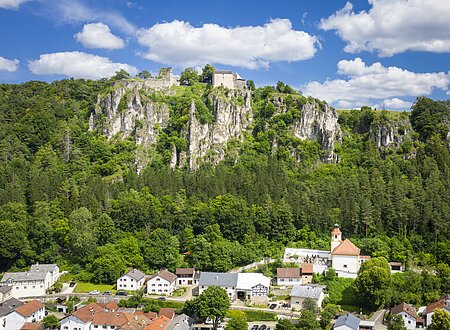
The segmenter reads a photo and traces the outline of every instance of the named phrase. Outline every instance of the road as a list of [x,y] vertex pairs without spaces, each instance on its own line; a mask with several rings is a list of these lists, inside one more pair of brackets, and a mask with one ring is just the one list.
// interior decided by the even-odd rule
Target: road
[[369,320],[375,322],[375,330],[386,330],[387,328],[387,326],[383,324],[383,322],[384,316],[387,310],[383,309],[382,310],[376,311]]

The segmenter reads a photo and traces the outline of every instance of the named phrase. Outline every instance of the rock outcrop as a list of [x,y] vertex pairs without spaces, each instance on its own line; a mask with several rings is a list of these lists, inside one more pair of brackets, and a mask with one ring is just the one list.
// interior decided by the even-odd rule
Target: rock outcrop
[[382,122],[374,123],[371,126],[370,131],[370,135],[373,140],[377,145],[378,149],[382,150],[386,148],[393,148],[397,150],[403,146],[405,142],[412,141],[412,133],[414,133],[411,123],[408,117],[392,120],[386,120]]

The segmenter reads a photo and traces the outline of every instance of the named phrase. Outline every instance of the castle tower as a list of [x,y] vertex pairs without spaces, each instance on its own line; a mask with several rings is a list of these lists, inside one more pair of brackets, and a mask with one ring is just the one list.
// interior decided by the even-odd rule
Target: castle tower
[[333,251],[337,246],[341,244],[342,240],[342,234],[341,232],[338,224],[335,224],[331,232],[331,251]]

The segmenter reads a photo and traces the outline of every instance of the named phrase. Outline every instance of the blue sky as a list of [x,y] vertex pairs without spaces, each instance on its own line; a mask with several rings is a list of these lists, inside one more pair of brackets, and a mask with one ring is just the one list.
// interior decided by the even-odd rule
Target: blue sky
[[239,1],[233,0],[185,0],[147,1],[105,0],[101,1],[71,0],[0,0],[0,83],[18,83],[30,80],[50,81],[70,77],[96,79],[114,74],[121,67],[134,74],[144,69],[154,73],[161,66],[172,66],[177,74],[187,67],[200,67],[209,62],[217,68],[234,70],[245,78],[254,80],[258,86],[275,84],[279,79],[308,95],[324,99],[337,108],[352,108],[367,105],[389,109],[408,109],[416,97],[424,95],[439,99],[449,99],[448,87],[450,83],[450,2],[439,0],[355,0],[351,1],[331,0],[286,0],[282,1],[254,0]]

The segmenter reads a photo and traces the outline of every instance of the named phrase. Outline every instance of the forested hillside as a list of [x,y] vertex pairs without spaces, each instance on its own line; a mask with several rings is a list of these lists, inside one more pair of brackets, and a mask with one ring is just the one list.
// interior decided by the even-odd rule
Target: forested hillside
[[[65,80],[48,83],[34,81],[18,85],[0,85],[0,271],[25,268],[33,262],[56,262],[85,280],[111,282],[129,266],[148,270],[190,265],[202,270],[225,271],[265,256],[279,257],[284,246],[328,248],[330,228],[338,222],[346,236],[352,237],[363,253],[405,262],[409,265],[433,266],[441,262],[450,264],[450,161],[448,136],[450,119],[450,103],[419,97],[411,113],[397,113],[367,109],[339,112],[339,122],[343,137],[333,146],[334,162],[323,162],[331,156],[320,142],[301,139],[293,135],[290,127],[302,114],[305,104],[314,104],[324,112],[328,106],[323,102],[301,96],[284,84],[256,89],[251,95],[253,122],[241,139],[228,139],[222,160],[217,162],[202,161],[195,170],[186,166],[170,166],[173,149],[186,147],[183,132],[192,99],[197,98],[197,119],[204,124],[215,120],[207,97],[215,91],[201,83],[180,87],[174,95],[147,94],[148,99],[168,104],[170,119],[142,169],[137,171],[136,154],[143,147],[136,143],[136,129],[125,137],[116,135],[107,138],[101,129],[89,129],[89,117],[95,113],[98,95],[111,93],[111,84],[118,76],[107,81]],[[236,105],[243,101],[236,96]]]

